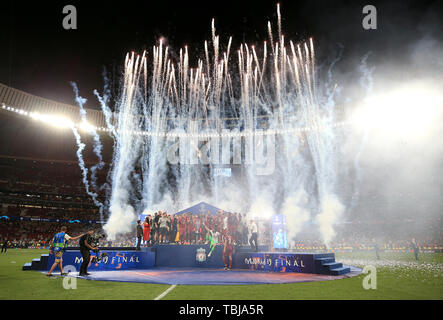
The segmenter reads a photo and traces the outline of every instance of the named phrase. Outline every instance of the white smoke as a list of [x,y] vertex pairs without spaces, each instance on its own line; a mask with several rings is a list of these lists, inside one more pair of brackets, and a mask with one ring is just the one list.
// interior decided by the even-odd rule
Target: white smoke
[[[107,222],[103,228],[105,231],[109,240],[115,240],[118,235],[127,233],[133,230],[131,224],[136,219],[136,215],[132,206],[128,204],[123,201],[113,201],[110,207],[110,212],[112,212]],[[123,199],[127,197],[127,191],[121,189],[117,191],[116,190],[116,194],[126,194],[122,196]]]
[[154,208],[147,208],[143,211],[150,212],[154,212],[158,210],[162,210],[160,211],[165,212],[172,214],[178,211],[175,203],[170,193],[165,193],[167,194],[164,194],[162,199],[161,202],[157,203],[152,207]]
[[338,198],[333,194],[327,194],[321,199],[320,208],[320,213],[316,217],[316,221],[318,225],[323,241],[326,246],[330,246],[329,245],[336,234],[335,229],[335,224],[341,218],[345,208]]
[[282,212],[286,217],[286,222],[288,229],[288,239],[293,239],[302,229],[306,222],[310,221],[310,211],[305,207],[308,203],[309,196],[306,191],[302,187],[295,192],[289,196],[284,200],[282,208]]
[[264,194],[259,197],[257,197],[250,207],[248,214],[249,217],[254,218],[270,218],[271,216],[275,214],[275,212],[268,194]]

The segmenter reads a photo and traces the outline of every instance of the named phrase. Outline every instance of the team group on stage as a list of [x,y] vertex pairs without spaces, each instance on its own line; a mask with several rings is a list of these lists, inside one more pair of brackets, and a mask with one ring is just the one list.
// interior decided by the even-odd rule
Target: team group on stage
[[254,220],[250,220],[249,225],[245,218],[240,213],[231,213],[220,210],[217,214],[213,215],[209,212],[208,214],[197,214],[186,213],[179,215],[171,215],[165,212],[159,211],[155,213],[153,217],[148,214],[143,222],[138,219],[137,232],[137,248],[139,251],[142,241],[147,247],[157,243],[180,244],[201,244],[205,243],[211,246],[207,257],[211,256],[217,244],[224,244],[223,257],[225,269],[230,269],[232,265],[232,255],[234,251],[234,245],[250,244],[258,252],[258,230],[257,225]]

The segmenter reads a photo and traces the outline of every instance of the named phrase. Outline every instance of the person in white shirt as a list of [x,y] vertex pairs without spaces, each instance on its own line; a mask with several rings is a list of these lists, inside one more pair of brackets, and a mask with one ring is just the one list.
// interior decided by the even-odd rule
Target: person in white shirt
[[257,241],[258,237],[258,229],[256,223],[253,221],[255,220],[250,220],[251,224],[250,223],[250,228],[251,236],[249,240],[249,243],[252,249],[254,242],[255,252],[258,252],[258,245]]

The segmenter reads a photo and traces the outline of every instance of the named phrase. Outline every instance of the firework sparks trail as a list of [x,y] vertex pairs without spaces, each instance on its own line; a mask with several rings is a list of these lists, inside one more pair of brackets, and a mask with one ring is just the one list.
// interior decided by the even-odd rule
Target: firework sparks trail
[[[98,197],[97,191],[100,189],[97,186],[97,178],[96,174],[97,170],[101,170],[104,166],[104,162],[102,156],[102,145],[99,136],[96,131],[94,127],[88,126],[85,128],[92,133],[93,137],[93,150],[99,160],[97,164],[91,167],[91,185],[97,192],[91,192],[88,177],[88,170],[85,165],[82,154],[83,149],[85,148],[85,144],[81,142],[81,137],[76,128],[73,128],[73,132],[75,136],[77,144],[79,148],[77,154],[79,160],[79,164],[82,171],[83,180],[86,190],[87,194],[91,197],[94,203],[99,209],[100,221],[103,221],[103,213],[104,207],[102,203],[97,199]],[[87,126],[86,115],[86,111],[83,105],[88,101],[79,95],[78,87],[75,83],[71,82],[75,95],[75,99],[79,107],[81,119],[83,124]]]
[[[225,48],[221,43],[220,36],[216,34],[215,20],[211,20],[211,41],[205,41],[203,59],[199,59],[195,67],[191,67],[188,47],[179,50],[177,62],[162,39],[152,49],[152,55],[145,51],[141,56],[131,52],[126,56],[121,91],[113,113],[108,106],[108,95],[101,96],[97,93],[109,132],[115,141],[112,165],[109,219],[104,228],[110,239],[129,231],[139,211],[166,210],[172,213],[198,201],[204,200],[228,210],[246,212],[252,216],[265,216],[282,211],[292,220],[300,221],[291,232],[295,235],[306,221],[314,218],[326,244],[334,237],[334,225],[341,216],[343,206],[335,194],[336,168],[334,157],[335,135],[332,125],[334,104],[331,99],[325,104],[315,62],[314,42],[312,38],[307,42],[299,44],[287,41],[282,33],[280,6],[278,5],[277,34],[274,38],[271,22],[268,22],[268,39],[261,48],[244,44],[231,56],[233,38],[229,37]],[[215,173],[221,164],[241,164],[244,170],[243,179],[225,179]],[[256,174],[268,163],[269,156],[275,157],[275,166],[265,175]],[[219,142],[227,148],[219,149]]]

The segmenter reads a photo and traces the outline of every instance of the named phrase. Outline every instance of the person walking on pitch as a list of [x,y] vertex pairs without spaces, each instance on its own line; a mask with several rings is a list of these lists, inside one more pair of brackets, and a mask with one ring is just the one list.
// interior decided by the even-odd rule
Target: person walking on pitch
[[67,226],[62,226],[60,232],[56,234],[51,242],[50,247],[50,254],[55,254],[55,260],[52,266],[47,275],[49,277],[51,277],[54,270],[58,265],[60,269],[61,275],[67,275],[63,273],[62,258],[63,254],[66,249],[68,241],[73,241],[77,240],[83,236],[83,234],[76,237],[71,237],[66,233],[67,229]]

